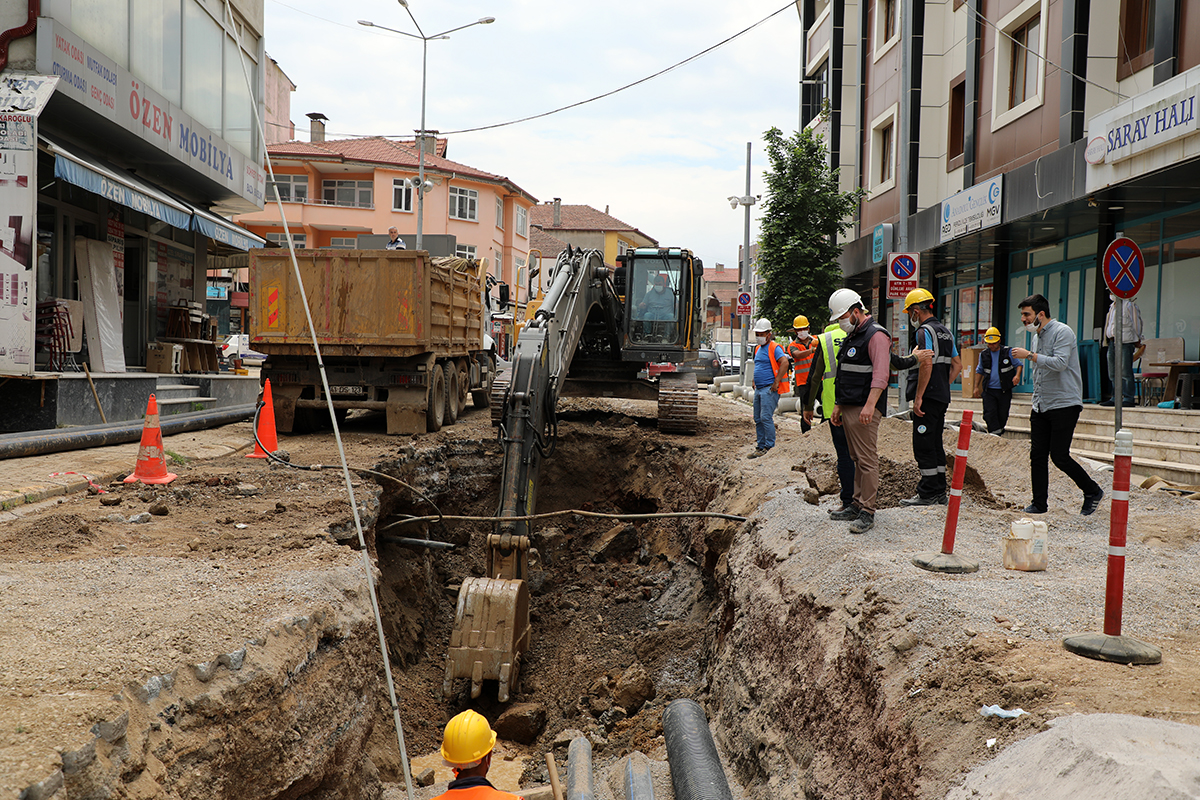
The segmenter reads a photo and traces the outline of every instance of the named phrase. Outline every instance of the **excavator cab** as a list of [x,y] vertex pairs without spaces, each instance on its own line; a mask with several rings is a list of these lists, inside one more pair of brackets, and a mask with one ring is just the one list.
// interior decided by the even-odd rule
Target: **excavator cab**
[[618,276],[624,281],[616,281],[618,294],[624,289],[624,301],[621,352],[623,361],[668,362],[679,363],[696,357],[701,329],[699,298],[703,273],[702,262],[688,250],[677,248],[636,248],[618,258]]

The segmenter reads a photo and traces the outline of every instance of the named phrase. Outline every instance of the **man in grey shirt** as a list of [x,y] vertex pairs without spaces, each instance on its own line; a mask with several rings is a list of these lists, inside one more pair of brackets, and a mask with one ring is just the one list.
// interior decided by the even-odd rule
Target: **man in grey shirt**
[[1033,502],[1023,510],[1030,514],[1046,513],[1048,506],[1048,458],[1078,486],[1085,495],[1080,514],[1090,516],[1097,508],[1105,493],[1083,467],[1069,455],[1075,427],[1082,409],[1082,381],[1076,336],[1068,326],[1050,318],[1048,300],[1036,293],[1018,303],[1025,330],[1036,335],[1036,352],[1014,346],[1011,352],[1015,359],[1032,359],[1034,387],[1030,419],[1031,439],[1030,461]]

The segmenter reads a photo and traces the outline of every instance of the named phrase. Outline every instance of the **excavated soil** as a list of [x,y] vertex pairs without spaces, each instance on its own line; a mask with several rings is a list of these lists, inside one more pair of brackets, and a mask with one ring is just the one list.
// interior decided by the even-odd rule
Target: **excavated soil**
[[[1136,489],[1131,500],[1127,630],[1164,648],[1163,665],[1135,669],[1079,659],[1061,648],[1064,633],[1100,629],[1108,503],[1092,518],[1080,518],[1074,485],[1051,470],[1051,569],[1042,573],[1009,572],[998,564],[998,538],[1028,499],[1027,443],[976,434],[969,459],[957,549],[982,561],[974,576],[933,575],[911,567],[911,554],[940,546],[944,508],[899,508],[918,482],[908,425],[886,419],[880,433],[881,491],[875,531],[856,537],[826,517],[838,492],[834,456],[826,426],[803,435],[793,421],[781,421],[778,446],[764,459],[746,460],[755,440],[747,406],[703,395],[697,436],[660,436],[649,403],[592,400],[563,402],[557,451],[544,464],[539,509],[635,513],[706,510],[743,515],[747,522],[687,519],[623,523],[568,514],[534,528],[533,636],[513,701],[523,721],[500,745],[493,775],[506,788],[546,783],[542,753],[553,751],[565,776],[565,741],[581,732],[594,742],[598,797],[618,797],[620,764],[634,750],[665,760],[660,718],[669,700],[688,696],[706,705],[736,797],[940,798],[972,768],[1063,714],[1105,711],[1194,723],[1200,716],[1200,630],[1194,625],[1200,532],[1192,502]],[[237,456],[172,466],[181,478],[167,488],[108,486],[122,504],[102,507],[98,496],[75,495],[35,508],[0,530],[0,654],[0,797],[310,798],[403,796],[401,763],[354,523],[341,470],[296,471]],[[379,598],[408,753],[419,769],[434,764],[443,724],[470,706],[496,722],[504,710],[490,684],[474,702],[464,679],[442,697],[443,661],[461,580],[484,572],[486,523],[405,523],[408,516],[494,514],[501,452],[485,413],[476,411],[436,435],[386,437],[378,416],[351,417],[342,434],[353,476]],[[332,435],[281,438],[295,464],[336,464]],[[388,536],[425,537],[458,545],[452,552],[411,549],[386,541]],[[1016,721],[980,717],[979,706],[994,703],[1030,712]],[[158,504],[168,512],[139,525],[125,520]]]

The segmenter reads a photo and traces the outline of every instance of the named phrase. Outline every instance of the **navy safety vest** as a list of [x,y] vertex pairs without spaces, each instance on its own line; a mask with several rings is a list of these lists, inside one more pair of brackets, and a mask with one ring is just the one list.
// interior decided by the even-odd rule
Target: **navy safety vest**
[[[999,381],[1001,391],[1007,394],[1011,394],[1013,390],[1012,380],[1018,367],[1013,361],[1010,347],[1001,347],[997,354],[999,358]],[[986,348],[980,353],[979,372],[983,377],[983,388],[989,388],[992,366],[992,352]]]
[[[873,369],[868,350],[868,342],[875,335],[882,334],[888,337],[889,351],[891,338],[886,329],[879,325],[871,318],[868,324],[846,337],[837,353],[837,367],[835,381],[835,394],[837,405],[844,407],[855,407],[864,406],[869,398]],[[886,416],[886,390],[880,394],[877,406],[882,414]]]
[[[931,374],[923,396],[925,400],[929,400],[949,404],[951,398],[949,376],[954,353],[953,334],[935,317],[930,317],[917,330],[926,330],[935,345]],[[909,371],[905,397],[911,402],[915,398],[919,374],[919,369],[914,369]],[[918,337],[917,344],[921,344]]]

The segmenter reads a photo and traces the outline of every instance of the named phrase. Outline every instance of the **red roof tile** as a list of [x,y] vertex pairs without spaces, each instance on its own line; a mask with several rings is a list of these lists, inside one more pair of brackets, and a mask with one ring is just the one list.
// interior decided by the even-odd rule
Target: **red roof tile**
[[587,205],[570,205],[564,204],[560,206],[560,214],[561,226],[553,226],[554,208],[550,202],[533,207],[530,211],[532,223],[540,226],[547,230],[633,231],[642,233],[632,226],[608,214],[599,211]]
[[530,234],[530,248],[540,250],[543,259],[551,262],[555,261],[559,253],[566,249],[567,243],[537,227],[531,227]]

